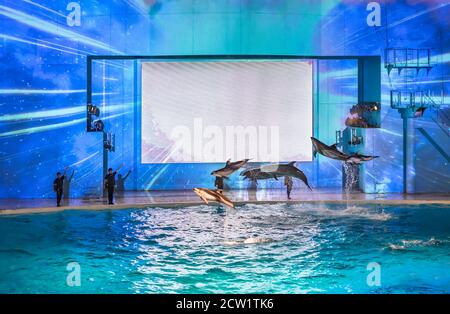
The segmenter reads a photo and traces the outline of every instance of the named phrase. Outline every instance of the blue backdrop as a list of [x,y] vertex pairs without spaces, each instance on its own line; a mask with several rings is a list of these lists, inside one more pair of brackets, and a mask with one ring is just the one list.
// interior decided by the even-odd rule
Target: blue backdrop
[[[367,130],[367,153],[374,153],[382,157],[366,165],[367,176],[366,191],[400,192],[402,188],[402,121],[397,111],[390,108],[390,89],[430,90],[436,101],[448,105],[448,96],[450,75],[450,1],[401,0],[379,1],[217,0],[135,0],[70,1],[52,0],[38,1],[0,0],[0,98],[1,115],[0,120],[0,197],[48,197],[52,195],[52,182],[56,171],[68,166],[75,170],[70,192],[72,198],[100,194],[102,174],[102,139],[100,134],[86,133],[86,55],[244,54],[351,55],[383,55],[386,47],[431,48],[434,66],[430,72],[409,73],[410,79],[393,71],[389,76],[383,66],[382,74],[382,129]],[[94,64],[93,102],[100,106],[107,129],[116,133],[117,152],[109,154],[110,166],[116,167],[123,162],[126,169],[134,170],[124,184],[129,189],[176,189],[200,186],[211,187],[213,182],[208,173],[218,165],[140,165],[136,157],[140,142],[136,112],[139,96],[134,93],[137,72],[132,61],[100,61]],[[315,92],[316,134],[323,142],[334,143],[336,130],[343,129],[345,117],[357,98],[357,63],[350,61],[321,61],[316,64],[316,88]],[[416,132],[414,144],[415,160],[411,168],[416,192],[450,192],[450,175],[448,161],[420,132]],[[341,183],[341,163],[319,157],[318,161],[298,165],[307,173],[314,187],[339,187]],[[435,112],[429,111],[424,118],[414,120],[414,128],[423,127],[445,151],[449,151],[449,138]],[[380,3],[380,20],[367,18],[373,9],[367,7],[369,2]],[[234,187],[245,187],[242,182],[235,178],[229,184]]]

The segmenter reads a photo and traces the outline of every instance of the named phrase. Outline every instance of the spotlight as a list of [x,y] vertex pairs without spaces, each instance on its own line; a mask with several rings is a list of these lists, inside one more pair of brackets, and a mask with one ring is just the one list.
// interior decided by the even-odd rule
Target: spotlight
[[100,115],[100,111],[99,108],[91,104],[88,104],[87,108],[88,114],[93,115],[98,117]]
[[99,132],[103,131],[104,127],[104,124],[102,120],[97,120],[93,122],[93,130]]
[[111,151],[113,147],[111,143],[112,142],[108,140],[104,140],[104,149]]
[[106,140],[105,138],[103,142],[104,146],[104,149],[109,150],[107,151],[114,152],[115,150],[115,136],[113,133],[109,132],[106,135]]

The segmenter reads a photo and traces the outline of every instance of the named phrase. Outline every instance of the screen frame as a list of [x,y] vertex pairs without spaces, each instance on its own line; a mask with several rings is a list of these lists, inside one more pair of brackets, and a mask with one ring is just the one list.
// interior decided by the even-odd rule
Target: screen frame
[[[375,75],[378,81],[381,81],[381,55],[311,55],[279,54],[209,54],[199,55],[195,54],[187,55],[167,55],[86,55],[86,132],[90,127],[88,107],[92,102],[92,82],[93,84],[92,70],[93,62],[101,60],[133,60],[137,61],[145,59],[148,60],[160,60],[164,59],[173,60],[222,59],[289,59],[287,60],[298,59],[331,60],[357,60],[358,72],[357,78],[358,82],[358,102],[377,99],[366,99],[373,98],[375,93],[367,93],[373,85],[373,76]],[[108,165],[108,150],[102,146],[99,150],[103,151],[103,178],[106,174]],[[381,84],[378,84],[377,98],[381,98]],[[318,131],[314,126],[313,135],[317,136]],[[140,161],[140,152],[137,157],[136,162]],[[318,158],[313,158],[313,163],[318,162]],[[313,115],[315,114],[317,105],[315,104]],[[135,135],[139,135],[135,129]],[[106,133],[103,133],[104,140]],[[314,86],[315,91],[318,86]]]
[[[142,126],[143,122],[142,109],[142,66],[144,63],[157,62],[234,62],[253,62],[257,61],[262,62],[268,62],[272,61],[283,62],[293,62],[297,61],[302,62],[306,62],[311,61],[311,83],[312,90],[311,115],[312,136],[316,136],[316,118],[315,114],[316,102],[315,96],[316,86],[316,82],[315,78],[316,72],[316,59],[306,58],[287,58],[289,59],[281,58],[272,58],[268,59],[262,58],[230,58],[222,59],[217,57],[211,58],[203,58],[199,56],[198,58],[173,58],[167,59],[163,58],[159,58],[155,60],[153,58],[147,59],[140,59],[137,68],[135,68],[139,73],[137,82],[139,87],[135,88],[139,93],[139,104],[137,107],[140,125],[138,126],[139,132],[140,144],[134,144],[139,146],[139,151],[137,155],[139,164],[144,165],[154,165],[175,164],[179,165],[186,164],[218,164],[225,163],[226,159],[222,162],[208,161],[174,162],[143,162],[142,157]],[[301,160],[296,162],[309,163],[314,161],[313,152],[313,147],[311,144],[311,159],[307,160]],[[249,164],[255,164],[255,165],[271,163],[270,161],[258,161],[256,162],[249,162]],[[280,160],[279,163],[287,163],[295,160]]]

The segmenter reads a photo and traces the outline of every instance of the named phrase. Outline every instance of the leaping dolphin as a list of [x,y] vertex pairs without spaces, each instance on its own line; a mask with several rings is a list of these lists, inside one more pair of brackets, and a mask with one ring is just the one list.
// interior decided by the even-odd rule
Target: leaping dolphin
[[214,190],[203,188],[194,188],[193,191],[207,204],[209,204],[208,200],[209,201],[214,201],[223,204],[232,208],[234,208],[234,205],[231,200],[228,199],[225,195],[221,193],[216,190]]
[[364,162],[373,160],[374,159],[380,157],[378,156],[368,156],[357,153],[349,156],[349,157],[346,161],[347,163],[356,164],[360,164]]
[[273,174],[265,172],[264,172],[259,168],[254,168],[243,171],[240,175],[245,177],[244,178],[244,179],[248,179],[256,183],[257,186],[257,180],[263,180],[270,179],[274,178],[274,179],[278,180],[277,176]]
[[226,163],[225,167],[222,168],[211,172],[211,175],[227,179],[229,178],[227,177],[245,165],[251,159],[246,159],[234,162],[233,161],[232,163],[230,158]]
[[329,158],[342,161],[353,164],[360,164],[363,162],[369,161],[380,156],[371,156],[363,155],[358,153],[349,155],[342,152],[337,149],[337,143],[330,146],[327,145],[315,138],[311,136],[312,143],[314,147],[313,156],[316,157],[317,153]]
[[314,157],[316,157],[317,153],[329,158],[338,160],[345,161],[347,160],[349,155],[345,154],[337,149],[337,144],[334,144],[330,146],[327,145],[317,139],[311,136],[311,140],[314,147],[313,154]]
[[299,179],[311,190],[312,190],[308,183],[306,175],[299,169],[295,167],[295,160],[286,164],[273,164],[265,165],[259,168],[255,168],[244,171],[241,174],[241,176],[245,176],[248,179],[256,180],[261,179],[266,179],[273,178],[278,180],[278,177],[288,176],[293,177]]

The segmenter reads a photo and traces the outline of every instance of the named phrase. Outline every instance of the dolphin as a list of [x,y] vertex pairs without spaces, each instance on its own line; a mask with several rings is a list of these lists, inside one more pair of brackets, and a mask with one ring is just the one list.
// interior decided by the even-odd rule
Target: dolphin
[[374,159],[380,157],[378,156],[368,156],[357,153],[355,154],[349,155],[348,159],[346,161],[347,163],[356,164],[360,164],[367,161],[370,161]]
[[329,158],[346,162],[352,164],[360,164],[364,162],[372,160],[380,156],[371,156],[363,155],[358,153],[352,154],[346,154],[342,152],[337,149],[337,143],[330,146],[327,145],[315,138],[311,136],[311,140],[314,147],[313,156],[316,157],[317,153]]
[[261,168],[253,168],[244,171],[239,174],[242,176],[244,176],[244,179],[250,179],[255,181],[258,180],[270,179],[274,178],[274,179],[278,180],[277,176],[273,174],[265,172],[262,171]]
[[346,154],[342,152],[337,149],[337,144],[334,144],[330,146],[327,145],[317,139],[311,136],[311,140],[314,147],[313,154],[314,157],[316,157],[317,153],[329,158],[338,160],[345,161],[347,160],[349,155]]
[[225,195],[221,193],[216,190],[214,190],[203,188],[194,188],[193,191],[207,204],[209,204],[208,200],[209,201],[214,201],[223,204],[232,208],[234,208],[234,205],[231,200],[228,199]]
[[246,159],[234,162],[233,161],[232,163],[230,158],[226,163],[225,167],[222,168],[211,172],[211,175],[223,178],[228,179],[229,174],[230,175],[242,167],[247,164],[247,162],[251,159]]
[[274,178],[274,179],[278,180],[278,177],[290,176],[299,179],[311,190],[312,190],[308,182],[306,175],[299,169],[295,165],[295,160],[286,164],[273,164],[265,165],[259,168],[255,168],[242,172],[240,176],[245,176],[246,178],[254,180]]

